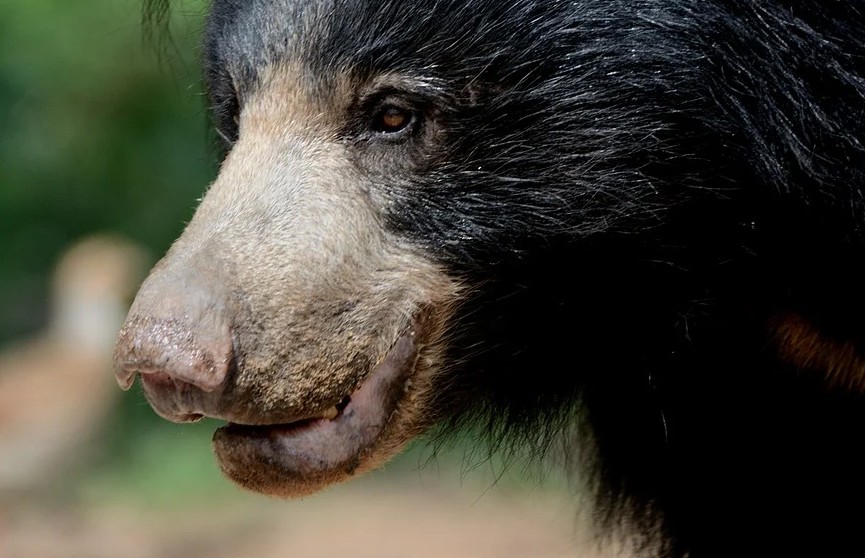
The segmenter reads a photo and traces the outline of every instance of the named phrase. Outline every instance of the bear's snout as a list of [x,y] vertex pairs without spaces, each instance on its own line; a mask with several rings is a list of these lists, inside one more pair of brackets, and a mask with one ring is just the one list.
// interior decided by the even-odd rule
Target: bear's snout
[[134,382],[136,375],[140,375],[148,398],[162,415],[172,420],[187,420],[188,416],[201,413],[194,401],[204,398],[219,397],[226,384],[234,357],[233,345],[228,313],[216,290],[207,285],[195,285],[194,279],[177,277],[172,273],[156,271],[143,285],[119,335],[115,351],[115,375],[122,388],[129,389]]

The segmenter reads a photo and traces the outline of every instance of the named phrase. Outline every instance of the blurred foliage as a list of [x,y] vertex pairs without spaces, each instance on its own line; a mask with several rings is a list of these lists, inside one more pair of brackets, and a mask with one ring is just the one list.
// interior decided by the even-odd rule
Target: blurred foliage
[[142,39],[140,0],[73,2],[66,0],[0,0],[0,177],[0,343],[35,330],[46,321],[47,279],[58,254],[73,240],[89,232],[108,230],[119,232],[150,247],[154,255],[162,254],[190,217],[197,198],[214,174],[214,158],[207,141],[207,120],[199,81],[198,47],[205,3],[200,0],[176,1],[170,42],[163,45],[161,56]]

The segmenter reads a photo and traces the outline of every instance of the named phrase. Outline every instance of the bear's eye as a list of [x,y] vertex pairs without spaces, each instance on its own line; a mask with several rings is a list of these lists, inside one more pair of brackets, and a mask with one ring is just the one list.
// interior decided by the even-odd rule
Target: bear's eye
[[384,134],[397,134],[411,129],[415,124],[417,120],[417,116],[415,112],[395,105],[385,105],[379,109],[373,117],[372,128],[377,132]]

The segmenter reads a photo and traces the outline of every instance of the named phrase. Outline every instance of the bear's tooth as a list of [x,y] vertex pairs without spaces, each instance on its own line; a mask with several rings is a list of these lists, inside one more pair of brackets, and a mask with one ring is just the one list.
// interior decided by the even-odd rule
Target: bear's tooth
[[322,418],[329,419],[327,420],[332,420],[336,418],[339,414],[339,412],[336,406],[330,408],[325,411]]

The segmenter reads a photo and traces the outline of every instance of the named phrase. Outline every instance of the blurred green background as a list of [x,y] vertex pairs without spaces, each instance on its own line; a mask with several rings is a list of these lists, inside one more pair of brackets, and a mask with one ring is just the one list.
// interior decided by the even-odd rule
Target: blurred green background
[[205,3],[189,0],[182,3],[173,24],[173,46],[167,45],[160,58],[142,41],[140,5],[135,1],[70,2],[66,0],[0,1],[0,235],[0,342],[35,330],[45,323],[47,276],[60,252],[73,240],[91,231],[115,230],[161,253],[182,228],[204,186],[215,174],[214,156],[207,148],[207,124],[198,77],[198,40]]
[[[4,0],[0,2],[0,262],[0,347],[36,335],[49,324],[51,273],[60,256],[73,242],[87,234],[109,232],[121,235],[147,248],[153,260],[165,251],[190,217],[203,189],[216,174],[216,151],[210,148],[208,126],[199,77],[198,48],[206,3],[190,0],[177,4],[171,26],[170,41],[158,45],[143,39],[139,1],[70,2],[66,0]],[[207,493],[224,485],[216,475],[208,449],[211,426],[166,428],[136,393],[122,398],[102,436],[101,452],[86,470],[70,471],[77,484],[65,484],[63,491],[128,491],[143,502],[185,497],[186,493]],[[171,467],[155,466],[170,445]]]
[[[51,323],[51,274],[61,255],[77,240],[94,232],[119,234],[148,249],[152,264],[179,234],[207,184],[215,178],[218,162],[199,79],[199,45],[206,1],[175,1],[168,40],[157,47],[143,39],[140,1],[0,0],[0,467],[23,447],[2,429],[14,424],[15,374],[48,352],[36,344]],[[421,442],[381,472],[303,503],[272,502],[240,491],[220,477],[209,447],[214,423],[178,426],[157,419],[137,389],[120,397],[118,392],[105,416],[95,421],[88,436],[86,455],[11,496],[0,493],[0,557],[71,556],[246,556],[252,546],[237,546],[235,531],[254,532],[260,541],[289,533],[291,542],[271,542],[257,556],[279,547],[283,556],[337,556],[343,543],[357,556],[556,556],[573,554],[573,510],[559,499],[564,484],[558,475],[538,488],[543,472],[526,475],[522,461],[506,468],[499,459],[488,460],[486,450],[475,450],[473,435],[467,433],[436,455]],[[23,403],[29,412],[48,416],[55,405],[36,387],[25,387],[34,404]],[[66,375],[63,363],[42,371],[61,396]],[[329,517],[325,548],[297,546],[312,540],[322,517]],[[114,382],[107,366],[100,384]],[[373,524],[357,527],[360,514]],[[130,548],[117,552],[118,540]],[[19,359],[20,347],[32,347]]]

